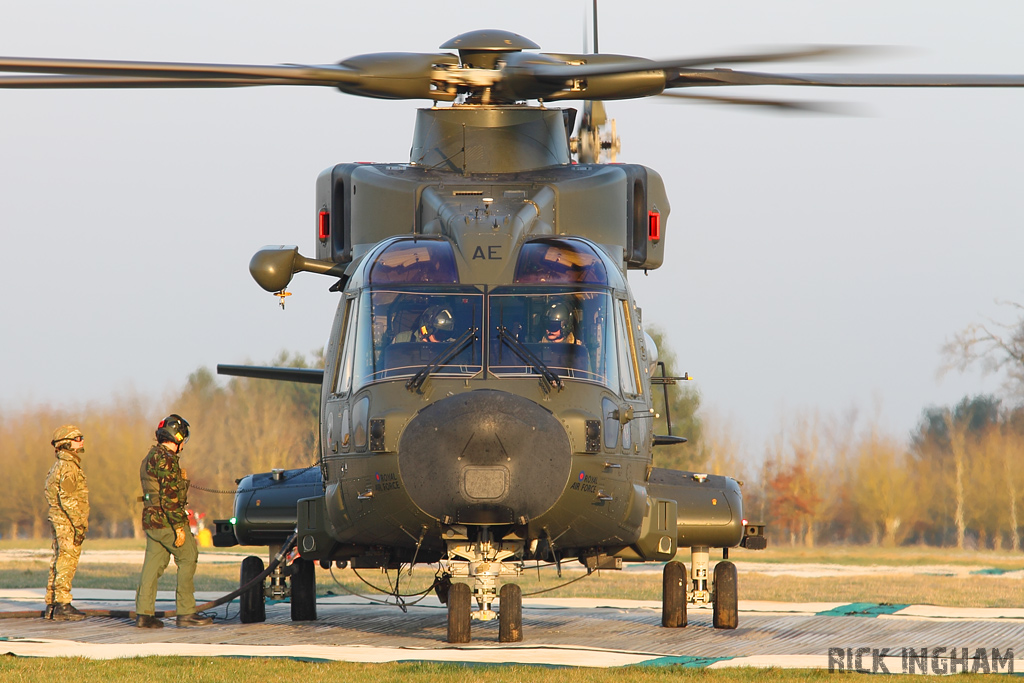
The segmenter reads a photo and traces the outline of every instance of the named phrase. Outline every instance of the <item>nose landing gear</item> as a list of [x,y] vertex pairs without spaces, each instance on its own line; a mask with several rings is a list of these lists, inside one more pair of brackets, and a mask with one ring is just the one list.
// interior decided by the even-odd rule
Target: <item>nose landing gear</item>
[[[524,542],[520,540],[493,540],[485,527],[474,542],[467,539],[447,539],[448,555],[441,565],[451,576],[471,579],[471,583],[453,583],[448,594],[448,643],[467,643],[471,639],[471,620],[486,621],[499,620],[499,642],[522,642],[522,591],[516,584],[507,584],[497,588],[502,576],[518,576],[522,574]],[[475,597],[478,609],[472,610],[472,602]],[[491,609],[496,600],[500,611]]]

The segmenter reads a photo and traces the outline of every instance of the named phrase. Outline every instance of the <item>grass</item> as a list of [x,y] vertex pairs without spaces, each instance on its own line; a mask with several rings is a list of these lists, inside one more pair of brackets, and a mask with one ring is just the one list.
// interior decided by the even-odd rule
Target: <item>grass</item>
[[[0,679],[7,683],[49,683],[55,680],[73,680],[77,683],[163,680],[178,683],[233,683],[240,680],[274,681],[278,683],[341,680],[349,683],[462,683],[469,679],[500,683],[743,683],[752,681],[765,683],[828,682],[864,681],[859,674],[832,674],[819,670],[752,669],[743,668],[712,670],[677,667],[628,667],[609,669],[536,667],[532,666],[471,666],[431,663],[366,664],[337,662],[309,662],[277,659],[193,658],[151,657],[101,661],[72,658],[40,659],[0,659]],[[901,676],[900,681],[914,682],[928,678],[924,676]],[[943,679],[950,682],[965,679],[961,674]]]
[[[763,551],[733,550],[731,559],[739,561],[774,564],[805,563],[864,566],[869,565],[913,566],[928,565],[974,565],[1007,569],[1024,569],[1024,552],[981,550],[960,550],[927,546],[907,546],[892,548],[856,545],[829,545],[807,548],[800,546],[772,545]],[[88,538],[84,550],[145,550],[145,539],[128,539]],[[0,551],[12,549],[49,550],[49,539],[18,539],[14,540],[0,540]],[[202,552],[230,555],[265,554],[265,548],[234,547],[230,548],[203,548]],[[679,559],[689,563],[689,551],[682,551]]]
[[[1024,593],[1019,579],[980,575],[968,577],[925,576],[894,573],[882,576],[858,576],[806,578],[741,572],[739,578],[740,599],[791,602],[863,602],[941,605],[959,607],[1024,607]],[[561,586],[555,590],[543,593],[542,597],[565,598],[575,597],[594,598],[610,597],[640,600],[659,600],[661,596],[661,573],[614,572],[604,571],[565,585],[570,580],[582,576],[574,562],[560,580],[552,567],[541,571],[527,570],[517,581],[525,595]],[[74,582],[75,588],[101,588],[131,590],[136,588],[141,565],[84,563],[80,565]],[[46,585],[48,562],[42,560],[0,561],[0,588],[37,588]],[[239,567],[233,564],[200,564],[195,579],[196,590],[228,593],[238,587]],[[318,594],[345,595],[347,590],[379,597],[350,569],[334,569],[333,575],[345,588],[339,587],[329,572],[317,570]],[[402,594],[419,592],[431,586],[434,574],[432,567],[418,566],[411,577],[402,576]],[[377,570],[360,570],[360,576],[379,587],[389,591],[388,577]],[[160,590],[174,590],[175,570],[173,562],[159,584]],[[978,561],[978,565],[987,566],[994,564]]]
[[953,548],[938,548],[926,546],[914,546],[891,548],[864,546],[831,545],[808,548],[797,546],[772,546],[762,551],[734,550],[731,560],[772,564],[802,564],[807,563],[863,566],[874,565],[909,566],[934,565],[979,566],[1006,569],[1024,569],[1024,553],[1007,550],[1000,551],[986,550],[957,550]]
[[[83,547],[84,551],[93,550],[136,550],[143,551],[146,546],[146,539],[118,538],[94,538],[88,537]],[[41,539],[29,539],[25,538],[0,540],[0,550],[50,550],[50,538]],[[222,553],[227,554],[246,554],[246,548],[234,547],[232,548],[203,548],[202,552]]]

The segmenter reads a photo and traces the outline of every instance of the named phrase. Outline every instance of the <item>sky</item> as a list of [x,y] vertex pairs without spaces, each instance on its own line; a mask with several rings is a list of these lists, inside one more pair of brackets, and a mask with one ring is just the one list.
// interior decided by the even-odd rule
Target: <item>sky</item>
[[[671,202],[665,266],[629,276],[647,324],[660,327],[680,362],[673,372],[693,374],[707,410],[739,434],[744,452],[756,456],[781,428],[800,415],[858,415],[897,435],[909,435],[926,406],[953,404],[965,395],[999,390],[1000,380],[975,371],[939,376],[942,344],[971,322],[1013,317],[1000,300],[1024,300],[1024,205],[1019,191],[1024,173],[1024,89],[892,90],[769,88],[717,89],[715,94],[797,98],[856,104],[855,116],[787,116],[655,99],[607,103],[622,140],[621,161],[649,165],[663,176]],[[299,274],[285,310],[249,278],[248,261],[263,244],[296,244],[307,256],[314,254],[314,181],[321,169],[348,161],[407,162],[415,109],[428,103],[360,99],[319,87],[185,91],[0,91],[0,263],[6,287],[0,302],[0,410],[47,403],[74,407],[131,391],[160,402],[196,369],[223,363],[268,363],[282,350],[307,353],[324,345],[337,300],[323,276]],[[0,52],[9,56],[247,63],[332,63],[357,54],[390,51],[432,52],[453,36],[472,29],[499,28],[522,34],[553,53],[582,51],[589,0],[493,2],[279,2],[240,0],[159,2],[38,0],[4,4]],[[599,21],[601,51],[664,58],[807,44],[855,44],[906,47],[854,60],[752,66],[781,72],[1024,73],[1024,6],[1012,2],[932,0],[799,0],[715,2],[602,0]]]

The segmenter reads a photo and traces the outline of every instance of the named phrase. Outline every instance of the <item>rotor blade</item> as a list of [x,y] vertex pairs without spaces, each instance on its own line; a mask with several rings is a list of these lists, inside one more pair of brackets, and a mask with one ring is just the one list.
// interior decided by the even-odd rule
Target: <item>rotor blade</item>
[[1024,75],[1016,74],[772,74],[721,69],[694,69],[680,72],[669,77],[665,88],[728,85],[781,85],[839,87],[1024,87]]
[[658,96],[675,100],[685,99],[693,101],[733,105],[763,107],[786,113],[804,113],[849,115],[854,113],[850,105],[824,102],[810,102],[804,101],[703,95],[692,93],[666,92]]
[[280,367],[256,366],[217,364],[217,374],[224,375],[315,384],[322,384],[324,373],[323,369],[315,369]]
[[583,65],[559,65],[543,64],[529,65],[534,76],[543,81],[553,81],[654,71],[670,71],[680,69],[688,69],[705,65],[718,64],[767,62],[858,54],[876,51],[878,48],[866,46],[810,46],[801,49],[744,54],[733,54],[688,58],[678,58],[658,61],[635,57],[608,54],[592,55],[544,54],[565,61],[586,61]]
[[339,65],[306,66],[302,65],[243,65],[149,62],[102,60],[47,59],[0,57],[0,72],[13,72],[94,76],[197,80],[204,79],[230,79],[235,78],[313,81],[325,85],[334,85],[357,82],[360,75],[358,71]]
[[61,78],[3,79],[5,88],[117,88],[230,87],[264,85],[295,85],[335,87],[349,94],[388,99],[454,99],[456,91],[433,91],[435,70],[450,68],[458,64],[458,58],[451,54],[391,53],[376,53],[351,57],[336,65],[245,65],[89,60],[43,59],[0,57],[0,71],[69,76],[88,79]]
[[275,79],[175,79],[120,77],[72,76],[22,76],[0,77],[0,88],[9,89],[87,89],[130,88],[221,88],[274,85],[323,85],[317,82],[300,82],[289,80]]

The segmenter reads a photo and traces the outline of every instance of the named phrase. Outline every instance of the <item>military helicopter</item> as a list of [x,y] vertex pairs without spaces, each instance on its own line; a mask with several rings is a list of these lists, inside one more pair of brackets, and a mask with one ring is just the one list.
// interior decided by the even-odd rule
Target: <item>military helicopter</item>
[[[727,554],[732,547],[764,548],[763,526],[744,520],[740,483],[730,477],[653,467],[653,450],[682,438],[652,433],[652,394],[656,387],[686,379],[657,374],[658,354],[629,286],[627,272],[662,266],[670,207],[662,179],[652,168],[601,161],[616,149],[615,133],[601,133],[602,101],[648,97],[687,87],[750,85],[861,87],[1021,87],[1024,76],[944,76],[836,74],[771,74],[716,67],[830,54],[831,47],[657,61],[620,55],[544,53],[523,35],[486,29],[458,35],[430,54],[384,53],[355,56],[334,65],[258,66],[0,58],[0,70],[36,75],[0,77],[0,88],[160,88],[289,85],[324,86],[362,97],[423,100],[433,104],[418,111],[409,163],[343,163],[322,171],[316,182],[314,257],[305,257],[293,246],[266,247],[254,256],[249,268],[258,285],[284,299],[294,274],[308,272],[329,276],[339,300],[322,371],[219,365],[222,374],[321,384],[319,463],[312,468],[252,474],[238,481],[234,519],[218,523],[217,543],[269,547],[271,566],[255,555],[241,563],[242,621],[263,621],[265,597],[290,597],[293,620],[316,619],[315,565],[382,568],[439,562],[443,572],[435,586],[448,607],[448,642],[468,642],[473,618],[498,620],[501,643],[522,640],[522,593],[514,581],[529,561],[579,561],[589,569],[620,569],[623,562],[664,562],[663,626],[685,626],[687,605],[712,605],[717,629],[737,627],[737,573]],[[588,102],[574,138],[576,111],[549,106],[568,99]],[[691,550],[690,572],[673,559],[681,547]],[[722,549],[723,560],[710,567],[711,549]],[[715,98],[738,104],[768,104],[739,98]],[[284,557],[294,543],[298,557]]]

